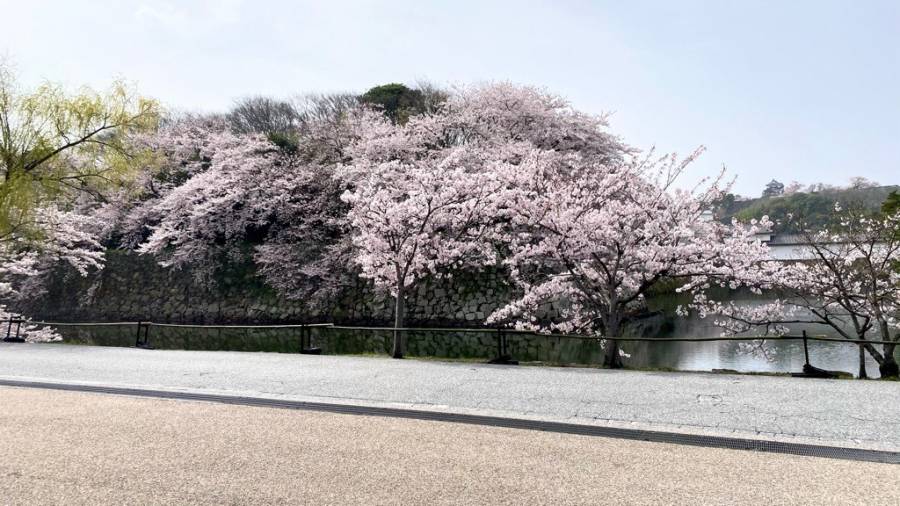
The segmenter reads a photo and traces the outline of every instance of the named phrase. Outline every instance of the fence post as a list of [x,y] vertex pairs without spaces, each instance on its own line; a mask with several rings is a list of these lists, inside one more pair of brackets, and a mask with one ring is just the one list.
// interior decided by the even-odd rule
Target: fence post
[[[20,318],[14,318],[11,316],[7,321],[8,324],[6,336],[2,340],[3,342],[24,343],[25,339],[20,337],[21,325],[24,320]],[[11,331],[13,323],[15,323],[17,328],[14,338]]]
[[[152,349],[149,343],[149,330],[151,322],[147,322],[137,321],[137,327],[136,340],[135,347],[143,349]],[[142,329],[144,331],[143,340],[141,338],[141,333]]]
[[802,338],[804,349],[805,364],[802,368],[803,372],[798,374],[796,373],[792,374],[792,376],[819,378],[835,378],[839,375],[835,372],[822,369],[815,367],[810,364],[808,349],[808,341],[807,330],[802,330]]
[[489,364],[517,365],[519,361],[513,360],[508,351],[508,344],[506,332],[504,328],[497,328],[497,350],[498,356],[488,361]]
[[310,325],[304,324],[301,328],[301,348],[300,353],[303,354],[320,355],[322,350],[318,347],[311,347],[311,336],[312,328]]
[[805,358],[805,363],[806,367],[811,367],[808,350],[807,332],[808,331],[804,330],[802,332],[804,352]]

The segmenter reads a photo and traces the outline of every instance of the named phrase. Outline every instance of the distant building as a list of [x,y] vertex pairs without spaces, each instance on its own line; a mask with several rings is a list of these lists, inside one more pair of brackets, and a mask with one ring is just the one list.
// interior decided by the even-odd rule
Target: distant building
[[[755,238],[768,245],[770,258],[777,261],[788,262],[813,260],[818,258],[816,253],[811,244],[803,234],[774,233],[769,230],[761,230],[756,234]],[[850,242],[846,238],[834,237],[827,241],[819,244],[834,251],[838,251],[843,247],[849,246]],[[884,243],[874,247],[884,247]]]
[[766,186],[762,194],[762,197],[772,197],[779,196],[784,194],[784,184],[773,179],[773,180],[766,184]]

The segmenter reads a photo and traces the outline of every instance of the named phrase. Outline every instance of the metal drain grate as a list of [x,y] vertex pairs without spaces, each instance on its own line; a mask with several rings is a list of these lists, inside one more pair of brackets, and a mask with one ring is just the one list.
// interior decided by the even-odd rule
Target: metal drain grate
[[900,452],[895,452],[773,441],[617,428],[533,420],[441,412],[284,400],[250,397],[116,387],[8,380],[0,379],[0,386],[33,388],[169,399],[198,401],[261,407],[315,411],[345,414],[413,419],[561,433],[716,448],[744,450],[858,461],[895,464],[900,464]]

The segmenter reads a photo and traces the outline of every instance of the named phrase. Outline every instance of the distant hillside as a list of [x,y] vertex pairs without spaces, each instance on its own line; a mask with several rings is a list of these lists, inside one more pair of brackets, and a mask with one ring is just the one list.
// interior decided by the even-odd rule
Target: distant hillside
[[826,189],[814,192],[796,192],[792,194],[744,200],[738,200],[732,195],[727,195],[716,210],[717,218],[727,223],[734,217],[744,222],[767,215],[776,223],[775,232],[791,233],[798,232],[785,223],[788,213],[801,218],[815,228],[826,227],[832,218],[834,206],[837,201],[845,205],[857,204],[873,211],[879,210],[882,204],[892,191],[900,190],[898,185],[851,189]]

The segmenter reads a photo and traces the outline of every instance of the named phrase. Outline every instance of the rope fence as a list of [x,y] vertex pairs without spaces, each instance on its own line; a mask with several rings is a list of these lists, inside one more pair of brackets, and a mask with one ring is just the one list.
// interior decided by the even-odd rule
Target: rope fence
[[691,337],[662,338],[623,336],[593,336],[578,334],[555,333],[497,327],[464,328],[450,327],[406,327],[337,325],[332,323],[274,324],[186,324],[160,323],[149,321],[93,322],[66,322],[38,321],[22,319],[1,319],[0,324],[8,324],[7,335],[10,326],[22,324],[55,327],[143,326],[147,327],[213,329],[254,329],[265,330],[318,328],[323,329],[365,331],[398,332],[404,333],[413,332],[484,333],[494,332],[498,333],[515,334],[554,338],[576,339],[593,341],[648,342],[700,342],[778,340],[801,340],[831,342],[839,342],[851,344],[900,344],[898,341],[859,339],[849,339],[818,334],[783,335]]
[[[467,328],[443,327],[403,327],[338,325],[331,323],[267,324],[194,324],[160,323],[148,321],[92,322],[66,322],[36,321],[17,318],[0,319],[0,332],[2,332],[2,324],[6,324],[5,342],[25,342],[21,326],[27,325],[54,327],[134,327],[134,347],[152,349],[150,328],[213,330],[220,331],[235,330],[299,330],[299,348],[290,350],[304,354],[321,354],[323,349],[313,346],[313,330],[324,331],[343,331],[381,333],[395,333],[472,334],[493,335],[496,342],[496,356],[490,359],[488,363],[503,364],[517,364],[510,351],[509,336],[527,336],[550,339],[568,339],[599,343],[604,340],[623,342],[651,342],[656,343],[744,341],[791,341],[802,340],[805,358],[804,376],[830,377],[827,372],[809,365],[808,341],[834,342],[859,345],[898,344],[894,341],[851,339],[821,335],[811,335],[804,331],[799,335],[684,337],[662,338],[627,336],[611,337],[542,332],[529,330],[493,327]],[[188,341],[185,337],[185,349]]]

